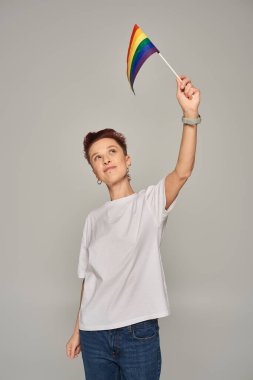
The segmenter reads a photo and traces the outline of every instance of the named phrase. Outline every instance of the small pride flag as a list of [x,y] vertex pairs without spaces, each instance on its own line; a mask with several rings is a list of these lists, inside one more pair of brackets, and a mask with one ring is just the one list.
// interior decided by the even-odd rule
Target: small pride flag
[[137,24],[135,24],[132,32],[128,49],[127,58],[127,77],[134,95],[135,93],[133,88],[133,84],[137,75],[137,74],[144,63],[152,54],[157,52],[164,61],[169,67],[173,73],[177,76],[180,81],[182,81],[181,79],[175,71],[171,66],[164,58],[156,47],[150,40]]
[[132,33],[129,45],[127,57],[127,76],[130,83],[131,88],[134,93],[133,84],[139,70],[146,60],[155,52],[159,53],[159,51],[150,40],[137,24],[135,24]]

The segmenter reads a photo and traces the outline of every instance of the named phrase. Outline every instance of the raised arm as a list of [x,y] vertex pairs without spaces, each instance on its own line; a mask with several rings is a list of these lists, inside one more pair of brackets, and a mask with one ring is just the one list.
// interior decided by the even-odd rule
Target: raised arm
[[[180,190],[190,176],[194,166],[196,149],[197,139],[197,124],[193,125],[183,124],[183,128],[179,154],[176,166],[174,170],[166,176],[165,180],[166,208],[167,209],[177,196]],[[177,98],[183,112],[183,116],[187,118],[197,118],[199,114],[198,108],[200,101],[200,90],[192,86],[191,80],[181,74],[182,84],[178,78],[176,78],[177,84]]]

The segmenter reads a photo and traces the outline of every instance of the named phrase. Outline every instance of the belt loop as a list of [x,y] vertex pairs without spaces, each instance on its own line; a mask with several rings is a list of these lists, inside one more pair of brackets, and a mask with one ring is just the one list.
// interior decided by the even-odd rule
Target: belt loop
[[128,327],[128,329],[131,333],[132,329],[131,327],[132,327],[130,324]]

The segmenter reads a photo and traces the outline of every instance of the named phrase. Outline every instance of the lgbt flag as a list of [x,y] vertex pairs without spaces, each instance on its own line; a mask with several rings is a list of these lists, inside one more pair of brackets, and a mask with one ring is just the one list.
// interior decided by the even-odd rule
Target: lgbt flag
[[159,51],[153,44],[150,40],[143,32],[139,26],[135,23],[132,33],[129,45],[127,57],[127,77],[129,81],[131,88],[134,93],[133,84],[137,75],[141,67],[148,58],[155,52],[160,53]]

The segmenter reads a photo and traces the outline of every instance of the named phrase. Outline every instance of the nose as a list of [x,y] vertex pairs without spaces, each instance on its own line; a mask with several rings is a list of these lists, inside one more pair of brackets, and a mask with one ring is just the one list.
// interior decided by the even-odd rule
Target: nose
[[105,157],[104,162],[104,164],[109,164],[110,163],[110,159],[106,159]]

